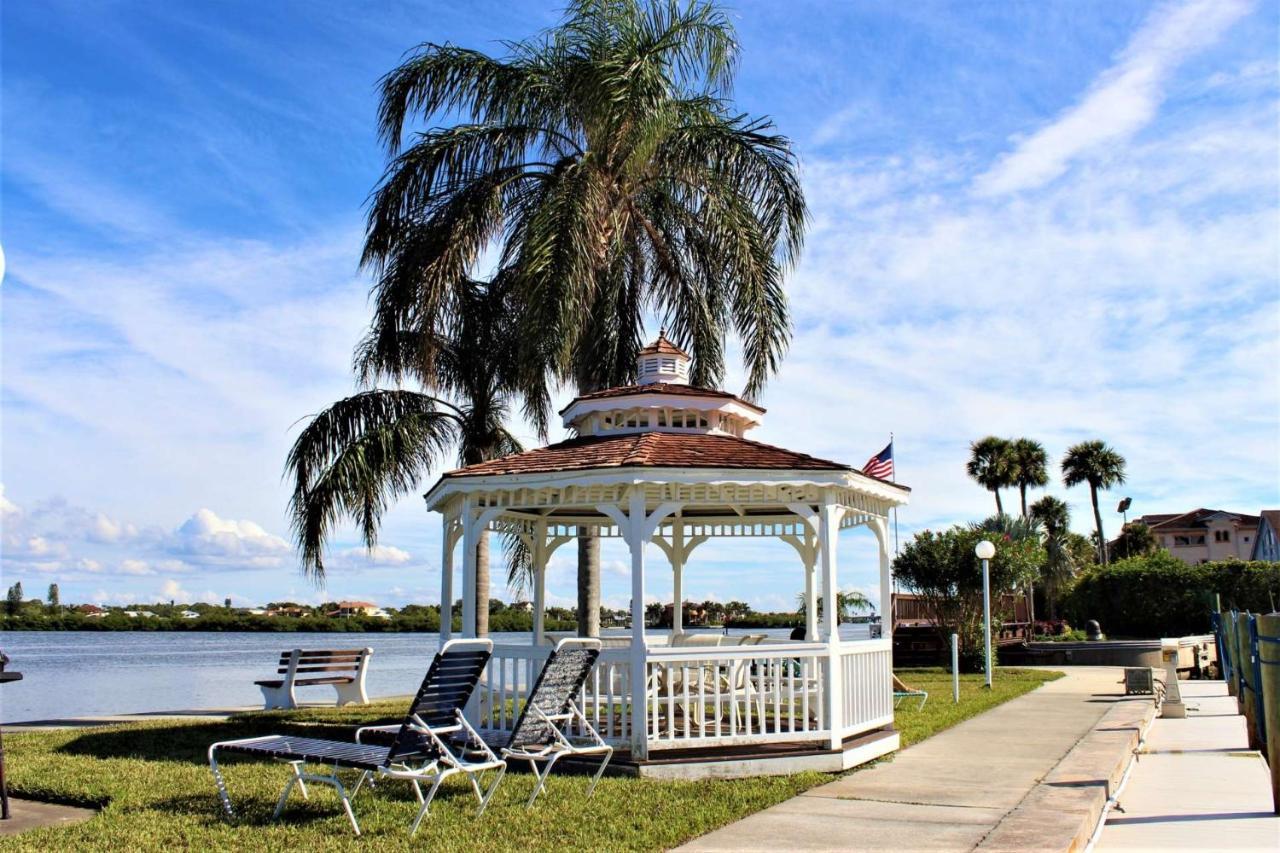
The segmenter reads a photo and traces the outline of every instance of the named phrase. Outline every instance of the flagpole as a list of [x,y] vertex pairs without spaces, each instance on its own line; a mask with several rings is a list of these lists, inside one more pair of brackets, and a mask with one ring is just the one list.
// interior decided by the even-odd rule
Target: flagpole
[[[890,452],[894,462],[891,472],[892,481],[896,484],[896,474],[897,464],[895,448],[893,447],[894,443],[894,436],[892,432],[890,434]],[[893,506],[894,522],[894,529],[895,557],[899,555],[898,532],[898,517],[897,506]]]

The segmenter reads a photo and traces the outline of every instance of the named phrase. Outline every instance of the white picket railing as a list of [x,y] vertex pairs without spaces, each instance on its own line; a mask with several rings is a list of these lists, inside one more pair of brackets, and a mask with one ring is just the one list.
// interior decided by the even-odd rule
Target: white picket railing
[[892,642],[888,638],[840,644],[839,657],[841,672],[841,739],[893,723]]
[[661,749],[825,739],[828,735],[823,698],[827,646],[815,643],[780,643],[768,645],[729,647],[685,647],[650,649],[647,660],[646,724],[649,749]]
[[[590,722],[606,740],[621,747],[630,744],[635,713],[643,709],[643,730],[650,750],[769,743],[831,740],[825,697],[830,650],[826,644],[780,642],[767,645],[728,647],[694,646],[649,648],[646,660],[642,704],[633,700],[629,648],[604,648],[578,700]],[[892,723],[891,644],[885,639],[842,643],[837,656],[841,676],[837,734],[842,738]],[[480,725],[493,731],[511,731],[551,648],[525,645],[496,645],[478,692]]]

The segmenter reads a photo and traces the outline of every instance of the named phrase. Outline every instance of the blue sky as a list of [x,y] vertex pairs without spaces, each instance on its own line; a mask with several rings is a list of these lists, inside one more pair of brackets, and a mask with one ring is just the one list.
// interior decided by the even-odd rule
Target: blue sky
[[[859,465],[895,432],[900,480],[915,488],[901,534],[988,515],[991,498],[963,475],[968,442],[987,433],[1038,437],[1055,458],[1080,438],[1104,437],[1128,458],[1130,484],[1104,497],[1133,496],[1136,513],[1210,506],[1248,512],[1280,506],[1280,294],[1278,6],[1275,2],[1056,2],[1044,3],[739,2],[733,8],[744,55],[735,95],[744,111],[770,115],[795,142],[814,219],[802,263],[788,281],[796,332],[790,355],[762,401],[771,410],[755,438]],[[217,3],[59,2],[3,4],[3,115],[0,234],[8,266],[1,289],[3,583],[22,581],[29,594],[59,582],[64,600],[319,600],[354,596],[394,605],[438,600],[439,523],[412,497],[389,514],[379,550],[366,555],[349,528],[335,540],[326,591],[303,580],[287,539],[282,461],[302,418],[350,391],[349,356],[367,318],[367,281],[356,271],[364,200],[383,167],[373,131],[375,81],[418,41],[448,41],[493,51],[558,19],[555,3]],[[747,599],[760,608],[790,608],[803,581],[794,555],[781,543],[721,542],[702,547],[685,573],[691,598]],[[841,585],[876,592],[872,536],[849,532],[841,546]],[[623,607],[629,594],[622,548],[606,545],[605,600]],[[552,601],[571,602],[572,554],[563,549],[549,574]],[[1083,533],[1090,525],[1087,493],[1054,485]],[[669,573],[653,572],[651,593],[669,597]]]

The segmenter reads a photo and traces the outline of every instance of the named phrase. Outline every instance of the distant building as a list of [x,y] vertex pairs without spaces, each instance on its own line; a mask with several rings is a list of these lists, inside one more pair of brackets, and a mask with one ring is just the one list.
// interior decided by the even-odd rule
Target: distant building
[[96,618],[104,618],[107,614],[107,610],[99,606],[91,604],[83,604],[76,607],[76,611],[87,617]]
[[517,601],[510,604],[508,609],[519,612],[530,613],[533,611],[533,606],[532,602],[526,601]]
[[331,617],[365,616],[379,618],[390,618],[388,614],[372,602],[354,601],[343,601],[337,603],[336,609],[326,614]]
[[308,609],[300,606],[287,606],[283,607],[267,609],[264,614],[270,617],[280,616],[285,617],[302,618],[308,614]]
[[1154,514],[1136,519],[1149,527],[1157,545],[1168,550],[1171,554],[1189,564],[1230,559],[1252,559],[1261,517],[1220,510],[1201,508],[1181,514]]
[[181,618],[188,619],[195,619],[200,618],[200,613],[195,611],[189,610],[184,610],[179,614]]
[[1280,510],[1263,510],[1260,514],[1258,526],[1254,538],[1253,548],[1249,559],[1261,561],[1280,562]]
[[130,618],[137,618],[141,617],[146,618],[153,618],[157,615],[154,612],[145,610],[140,611],[128,610],[124,610],[123,614]]

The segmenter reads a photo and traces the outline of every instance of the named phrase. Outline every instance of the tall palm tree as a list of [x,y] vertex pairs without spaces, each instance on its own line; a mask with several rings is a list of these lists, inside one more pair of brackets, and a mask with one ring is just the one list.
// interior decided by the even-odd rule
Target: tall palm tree
[[1047,495],[1031,505],[1029,515],[1031,519],[1037,521],[1049,536],[1056,536],[1069,530],[1070,518],[1070,511],[1068,505],[1063,501],[1051,495]]
[[[521,444],[505,425],[516,402],[539,431],[545,434],[550,400],[545,375],[527,369],[521,360],[515,329],[517,312],[508,275],[500,275],[491,283],[472,282],[456,291],[456,329],[450,336],[404,330],[394,341],[370,336],[357,348],[356,371],[364,391],[337,402],[313,418],[296,440],[287,459],[287,471],[295,486],[291,499],[292,525],[306,572],[321,583],[326,575],[322,551],[334,524],[347,517],[356,520],[367,548],[376,545],[382,514],[394,501],[416,489],[419,482],[452,447],[460,464],[467,465],[521,451]],[[477,633],[488,633],[489,545],[486,534],[478,540],[476,581]],[[416,381],[424,391],[379,388],[376,383]],[[450,602],[441,602],[441,618],[449,618]]]
[[1021,501],[1021,515],[1025,520],[1028,516],[1027,491],[1029,486],[1042,487],[1049,483],[1048,469],[1048,456],[1043,446],[1037,441],[1027,438],[1019,438],[1012,441],[1010,445],[1011,470],[1013,480],[1019,488]]
[[[450,324],[456,290],[483,252],[492,249],[513,278],[523,309],[519,335],[526,364],[546,365],[582,393],[632,381],[646,313],[656,315],[693,358],[692,382],[715,386],[723,376],[727,333],[739,336],[747,373],[746,396],[756,397],[784,354],[791,330],[782,280],[801,248],[807,213],[790,144],[767,120],[741,114],[729,99],[739,49],[728,16],[708,1],[573,0],[561,24],[529,40],[507,43],[501,57],[449,45],[424,44],[382,80],[378,131],[392,161],[371,199],[363,261],[375,273],[373,347],[405,330]],[[599,542],[587,534],[579,537],[579,632],[598,634]],[[412,123],[435,117],[458,122],[405,136]]]
[[992,492],[995,498],[998,516],[1004,514],[999,488],[1013,485],[1013,462],[1010,441],[994,436],[988,436],[970,444],[971,455],[966,467],[968,475],[978,483]]
[[1068,488],[1085,482],[1089,485],[1096,526],[1100,562],[1104,564],[1109,562],[1097,491],[1125,483],[1125,459],[1115,450],[1098,439],[1079,443],[1069,448],[1062,461],[1063,482]]

